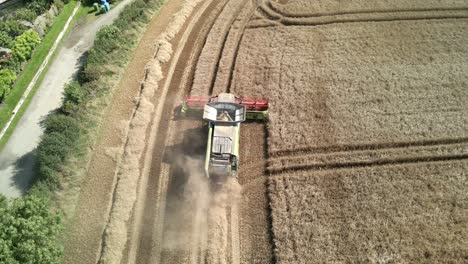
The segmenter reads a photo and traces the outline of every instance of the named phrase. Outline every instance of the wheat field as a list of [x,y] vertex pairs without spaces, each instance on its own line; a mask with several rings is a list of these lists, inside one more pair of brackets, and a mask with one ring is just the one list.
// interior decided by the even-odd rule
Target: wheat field
[[269,98],[271,106],[269,121],[266,125],[266,164],[265,173],[270,213],[274,256],[277,263],[334,263],[338,262],[371,263],[466,263],[468,243],[468,92],[468,20],[462,13],[467,9],[467,1],[293,1],[277,0],[261,4],[245,29],[237,56],[230,88],[235,94]]

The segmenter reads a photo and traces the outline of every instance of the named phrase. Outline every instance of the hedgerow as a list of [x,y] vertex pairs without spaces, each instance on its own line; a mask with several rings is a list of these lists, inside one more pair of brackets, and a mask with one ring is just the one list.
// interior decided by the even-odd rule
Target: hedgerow
[[[98,34],[93,48],[89,52],[88,59],[78,75],[78,81],[70,83],[65,87],[63,103],[59,110],[48,116],[42,124],[45,131],[37,150],[37,178],[27,195],[9,202],[4,198],[0,196],[0,263],[59,263],[62,249],[57,239],[57,235],[61,228],[61,219],[60,215],[50,210],[50,201],[55,191],[63,187],[64,180],[69,176],[65,171],[68,159],[72,156],[76,157],[85,153],[89,146],[98,121],[98,117],[103,111],[102,103],[111,92],[112,84],[116,84],[118,74],[123,70],[132,49],[135,45],[141,30],[147,22],[152,10],[159,8],[163,0],[154,0],[146,2],[142,0],[137,0],[132,4],[128,5],[113,25],[104,27]],[[19,69],[22,59],[29,56],[30,47],[22,40],[29,40],[32,34],[28,33],[22,39],[13,44],[16,55],[11,57],[14,64],[5,65],[9,68]],[[0,72],[0,82],[9,83],[14,70],[4,69]],[[43,10],[43,5],[36,5],[37,10]]]
[[87,59],[78,75],[77,81],[65,86],[63,103],[59,110],[49,116],[44,123],[45,131],[38,148],[38,186],[47,187],[41,191],[51,193],[63,187],[64,180],[70,176],[66,171],[67,162],[71,156],[84,155],[91,143],[91,139],[99,121],[99,116],[103,113],[103,108],[94,106],[101,103],[112,92],[113,82],[124,68],[132,49],[136,44],[138,35],[149,20],[153,10],[158,9],[165,0],[136,0],[125,8],[113,24],[102,28],[97,34],[93,47],[89,50]]
[[[75,119],[66,115],[53,115],[44,122],[46,129],[46,134],[43,139],[46,144],[41,145],[37,152],[43,162],[49,165],[41,167],[42,180],[35,183],[34,187],[23,197],[9,200],[0,194],[0,263],[11,264],[33,263],[42,264],[59,264],[63,249],[57,237],[62,227],[62,214],[52,211],[49,196],[50,186],[59,185],[55,173],[59,166],[55,166],[63,161],[74,145],[73,139],[78,139],[79,125]],[[35,31],[29,30],[16,20],[33,21],[37,14],[29,9],[20,9],[7,19],[0,21],[0,47],[12,48],[12,56],[2,62],[0,66],[0,103],[9,92],[16,77],[16,73],[20,71],[22,62],[29,58],[40,40],[38,35]],[[36,6],[39,13],[50,7],[50,0],[38,0],[42,3]],[[72,101],[80,103],[80,93],[70,92],[67,97]],[[39,2],[34,0],[27,5]]]

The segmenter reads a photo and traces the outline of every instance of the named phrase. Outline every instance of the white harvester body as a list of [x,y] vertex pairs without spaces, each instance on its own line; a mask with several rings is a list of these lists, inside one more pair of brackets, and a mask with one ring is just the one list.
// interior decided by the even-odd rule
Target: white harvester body
[[216,176],[237,176],[239,156],[240,123],[246,120],[246,110],[244,105],[237,104],[235,100],[235,96],[231,94],[219,94],[217,102],[207,103],[204,107],[203,119],[208,121],[208,140],[205,163],[205,172],[207,177]]

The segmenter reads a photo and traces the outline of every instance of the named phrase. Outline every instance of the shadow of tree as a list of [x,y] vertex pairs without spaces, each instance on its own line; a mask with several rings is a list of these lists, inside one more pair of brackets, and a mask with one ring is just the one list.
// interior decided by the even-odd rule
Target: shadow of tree
[[35,149],[20,157],[22,158],[18,158],[14,164],[14,168],[13,173],[14,173],[12,185],[16,188],[23,194],[27,192],[31,185],[34,181],[36,177],[37,155],[37,149]]

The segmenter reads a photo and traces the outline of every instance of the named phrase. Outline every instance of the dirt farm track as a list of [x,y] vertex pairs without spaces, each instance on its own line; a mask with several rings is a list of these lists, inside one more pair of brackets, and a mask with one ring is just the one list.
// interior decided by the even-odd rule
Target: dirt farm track
[[[126,242],[120,263],[430,263],[468,263],[468,0],[417,0],[407,1],[365,0],[353,1],[325,0],[204,0],[197,5],[173,41],[173,57],[161,67],[164,75],[151,102],[156,108],[151,114],[152,125],[146,130],[144,155],[139,161],[142,171],[126,237]],[[271,106],[268,122],[250,122],[241,124],[240,167],[238,182],[228,181],[221,185],[214,185],[205,178],[202,171],[207,131],[201,119],[177,117],[178,108],[185,95],[215,95],[227,91],[242,96],[269,98]]]

